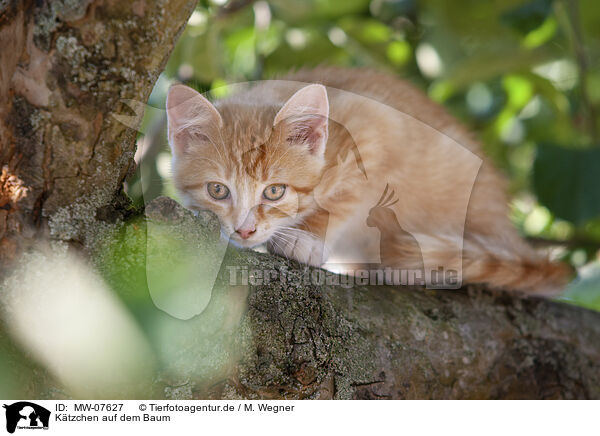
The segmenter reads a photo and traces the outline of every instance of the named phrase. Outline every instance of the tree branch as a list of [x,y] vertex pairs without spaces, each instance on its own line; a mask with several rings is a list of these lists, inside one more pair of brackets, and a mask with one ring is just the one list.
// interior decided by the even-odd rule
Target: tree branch
[[[252,286],[227,286],[213,296],[215,307],[231,307],[228,301],[247,301],[247,308],[231,310],[228,317],[233,342],[226,352],[239,357],[217,376],[192,380],[191,397],[198,398],[525,398],[600,398],[600,314],[549,300],[486,290],[484,286],[471,286],[457,291],[385,286],[333,286],[312,284],[303,280],[307,273],[318,271],[275,256],[231,249],[221,268],[221,281],[227,282],[231,268],[247,266],[250,276],[254,270],[278,271],[280,279]],[[205,237],[219,227],[215,218],[207,213],[195,218],[171,200],[163,197],[152,201],[146,209],[149,220],[191,238],[203,233]],[[198,350],[188,349],[189,356],[179,355],[182,360],[217,359],[216,355],[198,355]],[[180,334],[195,336],[182,324]],[[192,330],[200,332],[202,321],[198,320]],[[170,383],[178,384],[176,377]]]

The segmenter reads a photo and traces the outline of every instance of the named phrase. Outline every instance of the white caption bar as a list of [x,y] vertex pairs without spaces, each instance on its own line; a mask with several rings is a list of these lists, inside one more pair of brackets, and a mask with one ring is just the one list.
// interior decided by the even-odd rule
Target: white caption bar
[[539,434],[549,435],[582,434],[600,434],[597,422],[598,401],[358,401],[116,401],[15,401],[1,401],[5,406],[0,423],[8,432],[21,436],[32,434],[31,430],[45,429],[44,435],[83,435],[129,434],[160,435],[232,433],[269,435],[296,434],[359,434],[386,433],[414,435],[418,434],[473,435]]

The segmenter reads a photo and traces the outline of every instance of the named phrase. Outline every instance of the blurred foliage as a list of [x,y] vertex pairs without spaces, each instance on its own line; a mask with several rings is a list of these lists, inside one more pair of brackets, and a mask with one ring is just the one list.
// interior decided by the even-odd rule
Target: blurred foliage
[[[345,66],[366,66],[397,74],[419,86],[477,133],[486,152],[508,176],[513,201],[512,218],[524,235],[552,242],[556,255],[579,268],[582,276],[564,298],[600,310],[600,281],[597,274],[582,274],[588,270],[598,270],[600,251],[600,126],[600,6],[596,0],[456,0],[310,0],[230,1],[202,0],[194,12],[148,102],[156,108],[164,108],[165,93],[171,83],[181,81],[218,96],[218,88],[227,83],[268,78],[295,68],[329,64]],[[140,204],[162,194],[175,195],[169,180],[169,152],[163,130],[155,129],[140,169],[128,185],[128,193]],[[165,121],[159,110],[148,112],[142,131],[147,135]],[[153,183],[141,184],[143,178]]]

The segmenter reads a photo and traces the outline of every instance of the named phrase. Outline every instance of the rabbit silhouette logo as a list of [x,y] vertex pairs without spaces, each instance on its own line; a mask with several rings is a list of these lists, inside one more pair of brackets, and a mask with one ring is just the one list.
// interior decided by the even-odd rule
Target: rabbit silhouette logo
[[7,405],[2,405],[6,410],[6,429],[10,434],[14,433],[16,429],[48,429],[51,412],[45,408],[34,403],[22,401]]

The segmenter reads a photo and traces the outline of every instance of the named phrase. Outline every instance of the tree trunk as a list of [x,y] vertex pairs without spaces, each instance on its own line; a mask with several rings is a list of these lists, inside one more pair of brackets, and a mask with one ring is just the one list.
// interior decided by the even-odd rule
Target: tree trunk
[[[0,3],[0,148],[0,263],[6,271],[25,249],[39,245],[44,238],[85,248],[97,269],[126,303],[129,299],[142,306],[139,324],[148,324],[148,336],[159,330],[152,347],[160,364],[148,384],[151,396],[159,398],[600,398],[600,314],[542,299],[490,292],[478,287],[452,291],[366,286],[318,285],[301,279],[316,270],[273,256],[228,248],[209,304],[205,311],[187,322],[170,317],[154,307],[146,288],[134,295],[141,282],[146,286],[151,225],[175,239],[202,250],[218,242],[219,223],[209,213],[195,217],[171,200],[159,198],[146,207],[148,219],[124,225],[128,204],[121,194],[122,182],[132,168],[136,133],[112,117],[128,113],[123,99],[145,101],[196,1],[192,0],[134,1],[101,0],[36,2],[14,0]],[[24,379],[30,397],[59,398],[66,396],[52,375],[33,366]],[[231,284],[230,270],[245,267],[278,272],[279,280],[261,284]],[[25,368],[25,358],[4,333],[0,329],[0,349]],[[163,257],[179,260],[177,248]]]
[[132,170],[136,131],[117,121],[112,114],[131,113],[124,102],[125,98],[145,102],[197,1],[193,0],[136,1],[96,0],[73,1],[69,0],[8,0],[0,3],[0,177],[0,264],[6,268],[22,251],[36,242],[41,235],[65,241],[82,242],[84,231],[98,219],[114,221],[124,213],[118,206],[123,179]]

